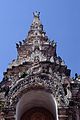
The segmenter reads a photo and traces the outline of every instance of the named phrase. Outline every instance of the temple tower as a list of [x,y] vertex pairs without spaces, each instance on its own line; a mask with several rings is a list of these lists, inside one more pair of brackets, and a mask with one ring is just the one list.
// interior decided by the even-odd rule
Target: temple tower
[[[61,57],[57,56],[56,49],[56,44],[53,39],[51,42],[48,37],[44,31],[43,26],[40,20],[40,13],[38,12],[34,12],[36,13],[33,13],[34,18],[27,36],[25,40],[16,44],[18,54],[17,59],[13,60],[12,62],[7,69],[8,70],[4,73],[4,77],[0,85],[1,85],[1,89],[0,96],[2,97],[2,101],[3,105],[1,108],[1,120],[52,120],[79,120],[79,113],[78,113],[77,118],[78,119],[73,118],[72,113],[72,106],[70,105],[72,102],[72,97],[73,95],[71,90],[74,90],[73,84],[74,84],[73,80],[70,77],[70,71],[65,64]],[[77,109],[78,105],[74,105],[75,108],[76,106],[77,112],[78,112],[79,112],[78,108]]]

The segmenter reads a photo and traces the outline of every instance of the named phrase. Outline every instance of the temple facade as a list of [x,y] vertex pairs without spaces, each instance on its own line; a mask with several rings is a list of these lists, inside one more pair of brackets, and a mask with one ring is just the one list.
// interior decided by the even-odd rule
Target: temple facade
[[70,69],[67,68],[67,65],[65,65],[64,60],[59,56],[57,56],[56,49],[56,42],[53,40],[49,40],[48,36],[47,36],[45,30],[44,32],[43,26],[40,20],[40,12],[36,12],[32,14],[34,17],[27,36],[22,42],[16,43],[17,53],[18,51],[17,59],[13,60],[9,65],[4,75],[3,79],[0,83],[0,120],[80,120],[80,76],[76,75],[75,79],[70,77]]

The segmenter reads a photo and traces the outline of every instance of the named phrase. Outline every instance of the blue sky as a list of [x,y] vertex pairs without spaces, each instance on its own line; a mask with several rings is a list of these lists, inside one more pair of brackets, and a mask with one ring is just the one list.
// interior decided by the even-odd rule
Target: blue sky
[[71,70],[71,76],[75,76],[73,75],[77,72],[79,75],[80,73],[80,30],[80,0],[48,0],[24,0],[0,0],[0,80],[2,79],[2,75],[4,71],[6,71],[8,65],[11,61],[17,57],[16,45],[16,42],[21,41],[26,37],[33,19],[33,15],[32,13],[37,10],[41,12],[41,19],[43,26],[44,24],[44,29],[51,40],[53,40],[54,39],[57,43],[57,54],[63,58],[66,64]]

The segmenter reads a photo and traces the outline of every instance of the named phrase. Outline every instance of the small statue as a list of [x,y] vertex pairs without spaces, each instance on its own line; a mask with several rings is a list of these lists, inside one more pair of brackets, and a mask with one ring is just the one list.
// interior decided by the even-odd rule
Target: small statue
[[75,75],[75,80],[78,78],[78,74],[76,72]]
[[17,42],[16,44],[16,48],[19,48],[19,44]]
[[23,44],[21,43],[23,42],[19,41],[20,46]]
[[34,12],[33,13],[34,17],[35,17],[39,18],[40,12],[36,12],[38,11]]
[[23,43],[25,43],[25,40],[23,40]]

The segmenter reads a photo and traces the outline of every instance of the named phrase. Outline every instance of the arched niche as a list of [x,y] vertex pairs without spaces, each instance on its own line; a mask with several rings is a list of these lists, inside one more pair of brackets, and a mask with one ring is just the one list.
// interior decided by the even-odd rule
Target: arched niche
[[57,106],[56,101],[53,95],[53,94],[47,92],[42,90],[32,90],[28,92],[23,95],[17,104],[16,109],[16,120],[21,120],[21,118],[24,114],[25,116],[25,112],[27,114],[30,109],[39,108],[37,109],[41,108],[40,109],[42,108],[46,110],[47,112],[48,110],[50,114],[51,113],[54,119],[52,120],[58,120]]

